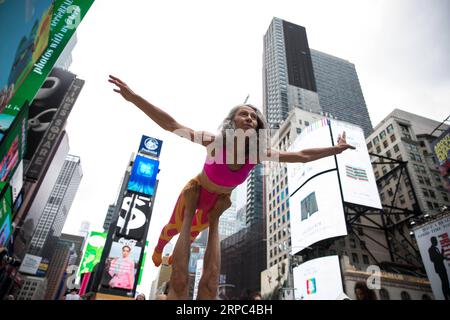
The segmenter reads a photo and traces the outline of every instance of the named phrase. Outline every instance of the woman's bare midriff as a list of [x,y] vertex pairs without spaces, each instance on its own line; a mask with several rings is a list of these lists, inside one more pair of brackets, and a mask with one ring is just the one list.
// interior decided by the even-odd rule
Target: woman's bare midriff
[[197,176],[201,184],[201,186],[208,190],[208,191],[213,192],[219,194],[229,194],[233,191],[234,187],[226,187],[218,185],[214,183],[207,177],[207,176],[203,169]]

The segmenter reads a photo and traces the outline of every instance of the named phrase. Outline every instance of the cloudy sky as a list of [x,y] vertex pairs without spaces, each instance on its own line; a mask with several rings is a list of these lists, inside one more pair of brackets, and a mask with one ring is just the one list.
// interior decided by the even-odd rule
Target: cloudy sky
[[[148,237],[151,249],[155,245],[161,229],[170,216],[177,197],[184,184],[201,170],[206,153],[202,147],[163,131],[137,108],[112,91],[112,86],[107,82],[108,74],[119,76],[135,91],[176,118],[179,122],[196,130],[205,130],[215,133],[219,124],[231,107],[242,102],[249,93],[249,102],[262,107],[262,67],[263,37],[274,16],[306,27],[310,47],[347,60],[355,64],[371,119],[374,127],[396,107],[439,121],[444,120],[449,115],[450,87],[450,2],[446,0],[313,0],[241,1],[235,0],[199,1],[97,0],[77,30],[78,42],[73,52],[73,63],[70,70],[87,81],[69,118],[67,129],[72,154],[80,156],[84,175],[64,228],[63,232],[76,234],[82,220],[90,221],[92,230],[101,230],[108,206],[115,201],[121,179],[132,152],[136,152],[142,133],[164,141],[160,161],[159,186]],[[149,259],[143,280],[148,288],[157,271]]]

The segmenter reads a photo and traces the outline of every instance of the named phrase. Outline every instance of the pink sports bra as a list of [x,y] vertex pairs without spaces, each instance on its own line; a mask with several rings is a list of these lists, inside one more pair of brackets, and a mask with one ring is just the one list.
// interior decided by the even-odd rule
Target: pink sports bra
[[[239,185],[245,181],[248,176],[250,171],[254,168],[256,164],[250,164],[247,158],[245,163],[239,170],[235,171],[231,170],[225,162],[221,163],[217,163],[215,162],[209,163],[206,160],[203,168],[205,173],[211,182],[224,187],[234,187]],[[219,156],[222,156],[224,161],[226,158],[223,149]]]

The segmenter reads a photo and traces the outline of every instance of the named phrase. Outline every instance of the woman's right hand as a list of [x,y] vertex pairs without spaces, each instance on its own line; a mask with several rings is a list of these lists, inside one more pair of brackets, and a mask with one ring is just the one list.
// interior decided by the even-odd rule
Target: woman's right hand
[[116,92],[122,95],[122,97],[128,101],[132,102],[133,98],[137,95],[128,87],[128,85],[118,78],[111,75],[109,75],[109,77],[108,81],[114,84],[119,88],[117,89],[112,89]]

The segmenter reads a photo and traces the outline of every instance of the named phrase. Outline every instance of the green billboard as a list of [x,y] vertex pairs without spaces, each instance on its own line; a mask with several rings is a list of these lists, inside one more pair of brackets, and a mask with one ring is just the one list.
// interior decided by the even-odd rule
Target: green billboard
[[28,120],[28,108],[23,108],[18,116],[14,120],[7,133],[3,138],[0,144],[0,192],[7,186],[18,165],[22,159],[26,149],[26,135]]
[[0,247],[6,246],[11,234],[11,224],[12,206],[11,201],[12,203],[12,194],[11,187],[9,187],[0,195]]
[[[43,0],[35,3],[24,0],[16,1],[7,1],[0,4],[0,12],[6,12],[5,17],[0,15],[1,21],[8,21],[18,28],[25,26],[30,17],[23,17],[31,14],[28,12],[38,12],[39,16],[31,17],[36,22],[18,34],[16,29],[9,26],[8,35],[1,35],[0,40],[5,49],[14,53],[13,57],[8,60],[10,65],[1,65],[1,71],[10,76],[1,81],[6,89],[0,92],[0,122],[2,115],[9,120],[8,115],[16,116],[25,104],[30,104],[72,36],[95,0]],[[0,128],[3,132],[8,129],[6,122]]]
[[100,262],[102,255],[107,236],[107,233],[99,232],[92,231],[89,236],[83,257],[81,261],[79,270],[78,275],[89,272],[92,272],[94,267]]

